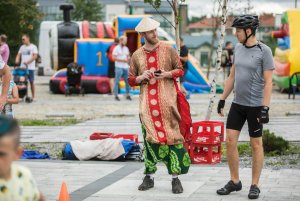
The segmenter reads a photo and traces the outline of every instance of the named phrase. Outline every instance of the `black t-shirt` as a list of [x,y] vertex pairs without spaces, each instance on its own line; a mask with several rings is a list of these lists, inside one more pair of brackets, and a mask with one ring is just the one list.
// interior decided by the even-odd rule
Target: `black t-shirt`
[[[180,57],[184,57],[188,56],[188,50],[186,46],[185,45],[181,47],[180,50]],[[183,67],[185,70],[188,68],[188,63],[181,60]]]

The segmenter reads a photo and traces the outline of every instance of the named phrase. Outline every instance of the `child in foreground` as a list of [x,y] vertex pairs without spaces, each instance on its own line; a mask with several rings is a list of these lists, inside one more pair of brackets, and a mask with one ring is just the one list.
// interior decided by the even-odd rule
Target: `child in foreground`
[[19,165],[12,162],[17,160],[21,157],[23,150],[20,146],[20,128],[17,121],[6,116],[0,115],[0,201],[43,201],[45,200],[43,196],[39,191],[37,187],[34,179],[29,169]]

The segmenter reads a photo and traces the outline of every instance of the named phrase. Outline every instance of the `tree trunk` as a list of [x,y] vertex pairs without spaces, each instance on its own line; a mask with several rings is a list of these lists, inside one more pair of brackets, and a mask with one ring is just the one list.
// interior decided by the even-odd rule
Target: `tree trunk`
[[222,49],[224,41],[225,30],[226,20],[227,8],[227,4],[228,0],[223,0],[222,10],[221,23],[221,33],[220,37],[217,51],[217,55],[216,68],[214,77],[212,81],[211,87],[211,91],[210,91],[212,95],[210,98],[209,105],[206,116],[205,120],[210,120],[212,111],[213,111],[213,108],[216,95],[216,86],[218,75],[219,70],[220,72],[221,66],[221,61]]
[[[217,37],[218,23],[217,17],[216,17],[214,22],[212,22],[216,24],[213,24],[213,30],[211,44],[209,55],[207,70],[207,78],[209,79],[210,72],[212,65],[213,61],[212,63],[212,58],[214,50],[214,45]],[[214,16],[213,17],[214,19]]]
[[178,17],[179,12],[178,7],[178,0],[173,0],[173,7],[175,22],[175,33],[176,47],[178,55],[180,54],[180,40],[179,25],[179,17],[178,19],[179,15]]

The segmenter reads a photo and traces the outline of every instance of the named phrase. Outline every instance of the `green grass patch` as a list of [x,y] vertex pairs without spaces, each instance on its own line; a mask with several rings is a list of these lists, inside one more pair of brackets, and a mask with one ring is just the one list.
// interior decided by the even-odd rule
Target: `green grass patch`
[[79,120],[74,118],[69,118],[71,119],[47,119],[43,120],[33,119],[26,119],[20,120],[20,124],[23,126],[64,126],[73,125],[81,122]]

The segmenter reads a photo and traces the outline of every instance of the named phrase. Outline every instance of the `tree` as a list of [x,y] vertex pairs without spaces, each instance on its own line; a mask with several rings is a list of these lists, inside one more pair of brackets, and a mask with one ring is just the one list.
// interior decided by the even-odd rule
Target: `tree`
[[27,34],[30,36],[32,44],[37,42],[37,32],[39,24],[43,16],[37,7],[35,0],[0,0],[0,20],[1,18],[0,33],[2,34],[6,34],[8,38],[7,42],[10,47],[10,58],[7,64],[14,65],[15,57],[19,48],[21,44],[21,40],[22,34]]
[[215,47],[215,43],[217,39],[217,32],[220,25],[219,13],[221,8],[219,0],[215,0],[214,3],[214,7],[212,17],[211,16],[212,22],[212,38],[211,43],[209,56],[207,70],[207,78],[209,78],[210,72],[212,65],[213,61],[212,63],[213,54]]
[[81,21],[85,20],[92,21],[99,21],[103,20],[103,13],[102,9],[103,9],[102,5],[96,0],[71,0],[71,3],[73,3],[75,7],[75,8],[72,13],[72,17],[74,20]]
[[[180,47],[180,43],[179,28],[179,24],[181,20],[181,18],[179,14],[179,3],[183,3],[186,1],[184,0],[167,0],[167,1],[172,9],[173,10],[174,18],[174,23],[171,22],[167,19],[161,14],[162,17],[171,24],[171,25],[175,30],[176,50],[177,49],[179,55]],[[158,10],[161,4],[161,0],[144,0],[145,3],[149,3],[160,15],[160,13]],[[175,27],[174,25],[175,23]]]
[[222,9],[221,22],[221,26],[220,37],[218,46],[217,51],[217,57],[215,74],[211,84],[211,91],[210,91],[212,95],[209,102],[209,105],[206,116],[205,120],[210,120],[210,117],[213,109],[214,101],[214,100],[216,96],[216,86],[218,74],[221,68],[221,61],[222,49],[224,41],[225,31],[226,20],[227,10],[227,6],[228,0],[223,0],[223,3],[221,3],[221,0],[218,0],[219,4]]

